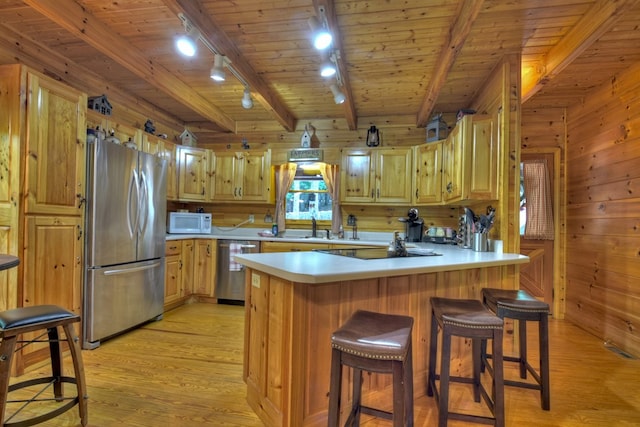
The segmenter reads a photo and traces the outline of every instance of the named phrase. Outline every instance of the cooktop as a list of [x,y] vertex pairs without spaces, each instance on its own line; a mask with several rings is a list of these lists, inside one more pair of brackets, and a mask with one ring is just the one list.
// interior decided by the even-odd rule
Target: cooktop
[[[318,252],[355,258],[366,260],[390,258],[398,258],[400,257],[388,253],[387,247],[360,247],[356,248],[324,249],[314,249],[314,251]],[[415,248],[407,249],[408,252],[407,257],[431,256],[439,256],[443,254],[436,253],[429,249]]]

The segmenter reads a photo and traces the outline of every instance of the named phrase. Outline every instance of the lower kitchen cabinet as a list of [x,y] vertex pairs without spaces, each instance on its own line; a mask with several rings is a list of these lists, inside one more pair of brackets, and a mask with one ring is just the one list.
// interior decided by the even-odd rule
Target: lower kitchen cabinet
[[182,242],[179,240],[166,241],[165,258],[165,278],[164,301],[165,309],[171,308],[182,298],[182,262],[181,258],[182,252]]
[[[81,291],[82,267],[81,256],[83,243],[82,230],[82,219],[78,217],[63,217],[35,216],[27,215],[25,219],[26,228],[25,233],[25,248],[23,252],[23,281],[22,306],[26,307],[47,304],[54,304],[72,311],[77,314],[81,314]],[[17,362],[19,372],[24,368],[48,357],[48,346],[44,343],[24,347],[21,351],[21,356]],[[26,334],[25,339],[34,339],[36,333]]]
[[210,297],[215,297],[216,261],[216,239],[195,239],[194,248],[194,278],[192,292],[194,295]]

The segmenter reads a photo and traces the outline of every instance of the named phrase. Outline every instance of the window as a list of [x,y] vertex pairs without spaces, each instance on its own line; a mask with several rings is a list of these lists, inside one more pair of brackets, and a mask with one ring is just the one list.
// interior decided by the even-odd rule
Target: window
[[305,220],[310,221],[313,217],[317,220],[331,221],[332,217],[332,200],[331,196],[328,192],[327,187],[315,163],[299,165],[293,182],[286,196],[286,220]]

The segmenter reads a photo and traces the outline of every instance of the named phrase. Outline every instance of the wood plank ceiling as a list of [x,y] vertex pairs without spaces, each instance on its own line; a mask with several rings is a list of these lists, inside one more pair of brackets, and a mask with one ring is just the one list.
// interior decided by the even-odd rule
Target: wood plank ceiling
[[[640,0],[535,0],[529,1],[483,0],[267,0],[1,0],[0,5],[0,63],[22,62],[86,90],[90,96],[107,93],[180,126],[196,126],[215,132],[235,132],[239,127],[293,132],[298,124],[314,119],[335,119],[336,126],[351,129],[372,121],[399,117],[421,128],[438,112],[453,113],[467,106],[504,54],[522,54],[523,102],[530,108],[563,107],[579,101],[589,89],[607,82],[615,75],[640,59]],[[317,74],[322,57],[310,44],[308,18],[319,15],[320,8],[324,8],[329,26],[338,37],[333,48],[338,48],[346,103],[336,106],[327,82]],[[174,39],[185,31],[177,14],[184,13],[201,32],[201,39],[231,60],[231,65],[244,82],[227,72],[227,81],[217,84],[208,77],[214,55],[201,41],[195,58],[186,59],[175,52]],[[240,106],[246,82],[255,100],[252,110]]]

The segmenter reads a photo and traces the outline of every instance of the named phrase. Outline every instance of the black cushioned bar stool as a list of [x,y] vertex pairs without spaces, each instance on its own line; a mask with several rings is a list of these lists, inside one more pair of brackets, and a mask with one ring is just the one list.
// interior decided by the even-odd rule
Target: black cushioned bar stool
[[[0,408],[0,419],[3,427],[24,427],[37,424],[55,417],[78,405],[82,427],[86,425],[88,421],[87,397],[84,370],[78,337],[74,330],[73,324],[80,321],[80,316],[54,305],[40,305],[30,307],[18,308],[0,312],[0,391],[3,397]],[[31,379],[10,385],[12,357],[18,343],[26,345],[36,342],[49,342],[52,376]],[[57,407],[49,412],[34,417],[13,422],[11,420],[30,403],[52,400],[60,403]],[[39,384],[43,384],[43,390],[30,400],[8,400],[11,392]],[[61,341],[68,343],[73,364],[75,377],[64,376]],[[19,335],[39,330],[47,330],[36,339],[29,341],[18,340]],[[77,396],[69,397],[64,395],[63,383],[71,383],[76,385]],[[5,413],[7,403],[26,402],[9,417]],[[42,398],[42,392],[53,386],[53,399]],[[58,331],[59,326],[63,329],[65,338],[61,340]],[[39,339],[46,334],[48,339]]]
[[[413,323],[412,317],[358,310],[348,319],[346,323],[332,334],[331,343],[332,347],[328,426],[335,427],[339,425],[341,394],[342,366],[346,365],[353,369],[353,386],[352,407],[345,424],[358,426],[361,413],[392,420],[394,427],[413,426],[413,383],[411,335]],[[393,412],[384,411],[362,405],[361,398],[362,371],[393,374]]]
[[[445,427],[450,419],[487,424],[492,424],[497,427],[505,427],[504,410],[504,388],[502,372],[502,354],[503,320],[488,310],[479,300],[432,297],[430,300],[432,315],[431,325],[427,395],[436,397],[439,413],[438,427]],[[482,396],[494,417],[450,412],[448,403],[450,382],[459,382],[473,385],[474,400],[479,403]],[[451,341],[452,335],[472,339],[473,378],[450,375]],[[492,339],[492,350],[496,356],[492,379],[492,392],[490,397],[481,382],[480,374],[482,341]],[[442,330],[442,344],[440,368],[440,374],[436,374],[438,338],[438,329]],[[436,380],[440,380],[440,389],[436,385]]]
[[[518,362],[520,369],[520,378],[527,379],[527,370],[535,380],[536,384],[521,381],[505,380],[505,385],[535,389],[540,390],[542,410],[550,410],[549,369],[548,320],[549,312],[548,304],[535,298],[523,290],[511,290],[484,288],[482,294],[484,304],[501,318],[510,318],[518,321],[519,339],[519,357],[503,356],[503,361]],[[527,342],[526,321],[537,321],[539,326],[539,349],[540,359],[539,373],[533,368],[527,359]],[[491,354],[485,356],[490,358]]]

